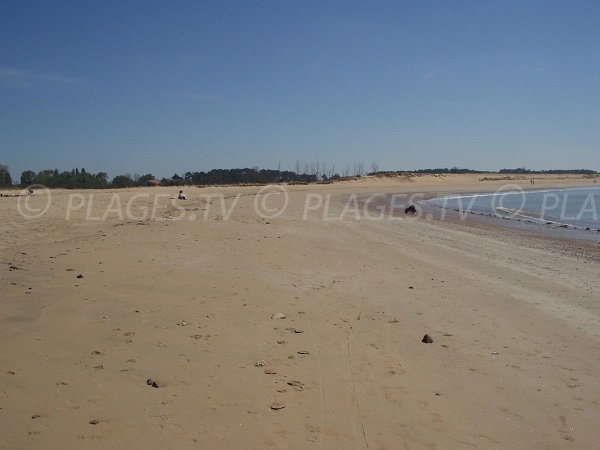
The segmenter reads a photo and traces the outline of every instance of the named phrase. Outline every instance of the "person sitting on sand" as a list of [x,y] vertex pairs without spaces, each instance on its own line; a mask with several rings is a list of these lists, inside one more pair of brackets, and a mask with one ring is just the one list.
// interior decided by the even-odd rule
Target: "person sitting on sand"
[[182,190],[180,190],[178,195],[178,199],[181,200],[186,200],[186,199],[185,195],[184,195]]

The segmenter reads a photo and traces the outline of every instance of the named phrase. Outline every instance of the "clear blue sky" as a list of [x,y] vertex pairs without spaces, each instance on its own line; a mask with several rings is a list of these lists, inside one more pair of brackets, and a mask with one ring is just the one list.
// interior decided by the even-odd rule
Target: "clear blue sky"
[[356,162],[377,162],[381,170],[456,166],[483,169],[524,166],[530,168],[600,168],[600,1],[471,1],[358,2],[344,1],[208,1],[0,1],[0,163],[8,164],[15,179],[25,169],[85,167],[88,171],[107,171],[110,176],[130,172],[169,176],[177,172],[248,166],[293,168],[296,159],[334,164],[339,171]]

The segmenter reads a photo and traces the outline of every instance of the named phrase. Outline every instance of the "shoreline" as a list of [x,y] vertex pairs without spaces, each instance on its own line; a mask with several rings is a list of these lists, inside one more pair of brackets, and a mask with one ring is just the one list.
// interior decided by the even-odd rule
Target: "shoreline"
[[[489,196],[496,192],[476,192],[468,191],[452,192],[441,192],[436,195],[426,195],[423,201],[417,201],[421,210],[415,220],[430,221],[458,229],[478,233],[507,241],[512,240],[526,247],[551,250],[566,256],[572,256],[596,262],[600,261],[600,229],[587,229],[581,227],[549,221],[529,218],[500,216],[479,211],[462,210],[425,203],[433,199],[441,199],[449,197],[469,197],[473,195]],[[599,188],[596,184],[586,186],[566,186],[537,188],[528,186],[522,189],[526,192],[547,192],[565,190]]]

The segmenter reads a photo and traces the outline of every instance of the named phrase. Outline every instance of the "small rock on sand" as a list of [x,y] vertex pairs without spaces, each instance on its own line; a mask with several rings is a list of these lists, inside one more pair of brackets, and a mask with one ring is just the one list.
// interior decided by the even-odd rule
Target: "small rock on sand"
[[305,388],[303,388],[304,384],[301,382],[296,380],[292,380],[292,381],[287,382],[288,385],[299,391],[301,391]]
[[280,410],[285,408],[286,406],[283,404],[279,402],[274,402],[270,405],[270,409],[273,410]]
[[263,360],[258,360],[260,361],[256,361],[254,364],[255,367],[264,367],[266,364],[267,363]]
[[159,388],[159,386],[158,382],[150,378],[146,380],[147,385],[148,385],[154,388]]
[[81,274],[78,274],[76,278],[81,279],[85,277]]
[[271,319],[276,320],[284,319],[286,318],[285,314],[281,313],[275,313],[271,315]]
[[433,339],[427,334],[426,333],[420,342],[430,344],[428,343],[433,343]]

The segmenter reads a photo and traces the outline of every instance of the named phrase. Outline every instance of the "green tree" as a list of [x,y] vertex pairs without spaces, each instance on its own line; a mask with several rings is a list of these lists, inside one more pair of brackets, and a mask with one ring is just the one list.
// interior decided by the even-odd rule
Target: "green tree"
[[134,183],[130,176],[124,175],[117,175],[119,176],[115,176],[112,182],[112,186],[117,188],[121,188],[130,187],[134,185]]
[[107,185],[108,181],[108,174],[105,172],[98,172],[96,175],[96,179],[98,180],[101,185]]
[[33,181],[36,174],[32,171],[31,170],[27,170],[22,172],[20,180],[21,187],[25,187],[30,185],[33,184]]
[[8,166],[1,164],[0,165],[0,186],[12,186],[12,180]]
[[153,180],[156,178],[151,174],[146,174],[139,177],[138,182],[139,185],[145,185],[148,181]]

